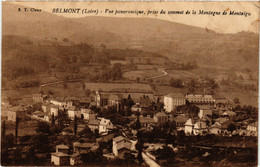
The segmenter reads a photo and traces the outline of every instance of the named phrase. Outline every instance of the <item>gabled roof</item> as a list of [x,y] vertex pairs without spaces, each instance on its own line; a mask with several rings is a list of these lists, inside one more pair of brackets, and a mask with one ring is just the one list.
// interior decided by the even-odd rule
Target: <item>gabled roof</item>
[[214,128],[219,128],[220,129],[221,128],[221,124],[217,122],[216,122],[208,128],[211,128],[209,129]]
[[147,117],[139,117],[140,124],[141,123],[155,123],[155,120],[153,118]]
[[113,140],[117,145],[117,149],[119,150],[123,148],[129,149],[130,151],[132,144],[132,142],[128,139],[125,138],[121,136],[120,136],[113,138]]
[[185,96],[183,94],[179,93],[171,93],[167,95],[166,96],[166,97],[179,98],[185,98]]
[[192,118],[190,118],[190,120],[189,118],[185,124],[187,126],[193,126],[194,125],[196,121]]
[[120,136],[116,136],[118,137],[113,138],[113,141],[117,143],[118,142],[124,140],[124,137]]
[[174,118],[172,119],[174,119],[176,123],[186,123],[189,118],[187,118],[182,116],[178,116]]
[[111,121],[108,119],[102,118],[100,122],[100,125],[108,125]]
[[159,112],[154,115],[157,117],[168,117],[165,113],[161,112]]
[[90,148],[94,146],[96,144],[94,143],[86,143],[74,142],[73,145],[73,147],[88,148]]
[[194,126],[194,129],[206,129],[207,127],[206,123],[199,121],[200,122],[196,122]]
[[88,123],[88,125],[94,125],[99,126],[100,122],[100,120],[95,120],[97,119],[93,120],[90,120]]
[[110,94],[109,96],[109,100],[112,101],[117,101],[121,100],[121,96],[118,94]]
[[61,149],[68,149],[70,148],[66,145],[60,144],[62,145],[57,145],[56,148]]
[[54,153],[50,153],[53,155],[59,157],[69,157],[69,155],[62,152],[56,152]]
[[258,122],[253,122],[255,123],[250,123],[248,126],[258,127]]
[[226,118],[218,118],[216,119],[215,120],[215,121],[220,123],[221,124],[229,120]]

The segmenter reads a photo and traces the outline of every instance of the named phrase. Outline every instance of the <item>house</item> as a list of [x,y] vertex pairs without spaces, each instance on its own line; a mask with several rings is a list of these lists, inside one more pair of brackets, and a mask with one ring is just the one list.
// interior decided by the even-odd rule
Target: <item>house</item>
[[75,117],[76,115],[77,118],[81,118],[81,111],[75,107],[70,107],[68,110],[68,117],[72,119],[76,118]]
[[154,123],[156,123],[154,119],[149,116],[145,117],[144,116],[140,116],[139,119],[141,127],[142,127],[146,128],[151,126],[154,125],[156,124]]
[[185,123],[186,123],[189,118],[182,116],[178,116],[174,118],[173,117],[173,121],[175,121],[176,126],[177,130],[184,130]]
[[108,104],[109,94],[108,93],[104,93],[97,91],[96,90],[96,94],[95,99],[97,107],[101,108],[102,107]]
[[113,139],[113,146],[112,151],[113,149],[113,155],[114,153],[115,157],[122,159],[124,159],[124,157],[125,153],[129,153],[131,152],[132,142],[129,140],[121,136],[119,136],[114,138]]
[[193,129],[195,122],[196,121],[192,118],[188,119],[187,121],[184,125],[184,130],[185,134],[191,135],[193,133]]
[[4,120],[5,119],[8,121],[16,122],[16,117],[22,118],[24,114],[24,109],[20,107],[14,107],[10,108],[2,107],[1,110],[1,118],[2,116]]
[[214,107],[218,110],[223,110],[221,111],[226,110],[231,110],[233,105],[231,101],[225,98],[219,98],[215,100],[215,103]]
[[89,152],[89,150],[96,144],[91,142],[86,143],[74,142],[73,145],[73,151],[74,153],[79,152],[80,152],[84,151]]
[[195,123],[193,129],[193,134],[196,135],[204,135],[208,130],[206,123],[201,121],[199,121]]
[[232,117],[236,116],[236,113],[232,111],[226,111],[221,114],[223,116]]
[[80,151],[82,152],[77,152],[73,153],[70,157],[70,165],[79,165],[83,163],[82,157],[83,155],[89,153],[86,151]]
[[56,145],[56,152],[62,152],[66,154],[69,154],[69,147],[66,145],[60,144],[62,145]]
[[61,166],[62,165],[69,165],[70,157],[68,154],[61,152],[54,152],[56,153],[51,153],[51,163],[55,165]]
[[253,122],[255,123],[252,123],[247,126],[247,130],[250,131],[252,131],[257,132],[258,122]]
[[56,105],[50,105],[50,109],[51,115],[58,116],[59,107]]
[[131,107],[132,112],[141,112],[142,110],[142,109],[139,104],[136,104]]
[[198,95],[188,94],[187,96],[186,94],[186,99],[189,103],[196,104],[205,104],[203,105],[207,104],[210,105],[214,105],[215,101],[215,100],[212,95]]
[[221,124],[229,120],[229,119],[225,117],[222,117],[215,119],[215,122],[217,122]]
[[108,101],[108,105],[115,106],[117,110],[118,112],[121,107],[122,103],[121,99],[122,99],[120,95],[121,94],[110,94],[109,97]]
[[206,116],[208,116],[212,117],[213,111],[212,113],[212,109],[205,107],[200,107],[200,112],[199,110],[198,116],[200,119]]
[[45,113],[40,111],[36,111],[32,114],[31,118],[36,119],[43,121],[49,122],[50,120],[51,122],[51,117],[50,113]]
[[109,131],[113,129],[113,125],[111,121],[109,119],[101,118],[101,120],[99,126],[99,133],[102,133],[107,134],[108,132]]
[[94,119],[96,120],[90,120],[87,125],[88,125],[88,126],[91,130],[91,131],[95,132],[96,128],[98,131],[99,129],[100,120]]
[[38,102],[43,102],[44,99],[42,94],[33,94],[33,101]]
[[168,115],[167,115],[163,112],[159,112],[154,115],[154,119],[157,124],[163,124],[167,122],[168,122]]
[[164,108],[166,112],[172,112],[175,108],[175,107],[179,106],[184,105],[186,104],[186,100],[184,95],[178,94],[169,94],[165,96],[164,97]]
[[152,105],[152,99],[149,99],[151,98],[147,95],[143,95],[143,97],[140,97],[139,102],[137,103],[143,112],[143,110],[145,110],[150,109],[150,108]]
[[88,120],[88,121],[95,120],[96,119],[96,115],[95,114],[92,110],[88,109],[81,109],[81,115],[83,115],[83,119]]
[[212,134],[218,135],[221,134],[221,124],[219,122],[215,122],[214,124],[209,127],[209,133]]

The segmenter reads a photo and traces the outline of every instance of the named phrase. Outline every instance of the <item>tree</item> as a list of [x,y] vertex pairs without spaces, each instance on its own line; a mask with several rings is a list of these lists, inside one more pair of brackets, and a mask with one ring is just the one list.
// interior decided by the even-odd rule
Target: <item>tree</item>
[[169,80],[169,83],[172,87],[181,88],[183,87],[182,82],[180,79],[176,79],[172,78]]
[[51,121],[51,125],[54,126],[55,124],[55,119],[54,114],[52,114]]
[[6,138],[5,137],[6,130],[6,126],[5,121],[3,121],[2,126],[2,139]]
[[20,118],[16,116],[15,129],[15,140],[17,141],[18,134],[18,130],[19,126]]
[[237,129],[236,128],[235,124],[232,123],[228,125],[227,130],[232,132]]
[[50,129],[49,125],[45,122],[40,122],[37,124],[36,131],[37,133],[41,133],[50,134]]
[[135,125],[136,130],[139,130],[141,128],[141,124],[139,118],[139,117],[138,115]]
[[143,146],[143,142],[139,137],[137,144],[136,145],[136,149],[138,152],[137,158],[140,165],[141,163],[142,165],[143,159],[142,154]]
[[78,123],[78,119],[76,115],[75,114],[74,121],[74,134],[76,137],[77,133]]

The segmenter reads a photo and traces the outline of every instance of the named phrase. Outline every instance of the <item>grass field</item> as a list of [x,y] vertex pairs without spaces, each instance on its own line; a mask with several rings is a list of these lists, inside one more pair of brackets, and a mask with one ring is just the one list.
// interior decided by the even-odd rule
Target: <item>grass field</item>
[[225,87],[220,90],[220,94],[221,94],[230,99],[231,100],[235,99],[233,98],[238,98],[240,101],[240,105],[251,105],[255,107],[258,107],[258,92],[251,91],[247,91],[239,89],[232,88],[228,87]]
[[137,77],[141,78],[139,79],[147,78],[163,74],[161,71],[150,69],[152,70],[143,70],[133,71],[125,72],[123,75],[124,78],[127,78],[131,80],[136,80]]
[[99,90],[108,91],[122,89],[129,90],[133,90],[137,91],[146,92],[152,91],[152,89],[150,85],[146,84],[129,83],[85,83],[86,90],[87,89],[88,89],[92,91]]

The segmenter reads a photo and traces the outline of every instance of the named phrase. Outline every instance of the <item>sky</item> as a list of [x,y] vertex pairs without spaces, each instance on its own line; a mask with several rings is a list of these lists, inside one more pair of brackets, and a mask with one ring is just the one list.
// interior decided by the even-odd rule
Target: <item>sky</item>
[[[51,13],[54,8],[70,8],[93,9],[93,10],[97,9],[104,12],[98,14],[97,15],[93,13],[89,14],[56,14],[66,17],[75,17],[98,16],[121,17],[153,18],[155,18],[175,22],[198,27],[210,29],[220,33],[235,33],[243,31],[247,31],[252,32],[259,33],[259,10],[260,2],[225,2],[221,1],[215,2],[152,2],[85,2],[63,2],[57,1],[55,2],[10,2],[12,3],[30,7],[40,9],[43,11]],[[162,9],[165,11],[177,11],[175,10],[182,11],[193,10],[198,12],[200,10],[216,12],[220,12],[227,11],[228,15],[219,15],[215,16],[209,15],[191,15],[193,14],[185,15],[167,15],[169,14],[162,15],[158,14],[146,15],[117,15],[104,13],[105,9],[116,10],[143,10],[147,12],[149,10],[156,10],[161,11]],[[251,16],[235,16],[229,15],[229,11],[243,12],[247,12],[251,14]],[[9,2],[3,2],[6,3],[11,3]]]

